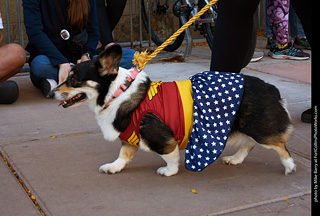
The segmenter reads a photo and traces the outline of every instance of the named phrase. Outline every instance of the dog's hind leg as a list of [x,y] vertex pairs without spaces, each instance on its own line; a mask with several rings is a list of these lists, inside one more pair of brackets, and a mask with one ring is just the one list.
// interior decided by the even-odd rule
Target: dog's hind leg
[[249,153],[254,147],[256,144],[256,142],[250,137],[245,134],[241,133],[236,133],[231,135],[226,144],[227,146],[231,146],[236,145],[241,147],[239,149],[234,155],[230,156],[226,156],[222,157],[222,163],[225,164],[229,164],[234,165],[241,164],[245,158],[246,158]]
[[175,140],[174,134],[170,127],[163,122],[158,116],[152,113],[148,113],[143,116],[140,126],[140,136],[141,138],[140,147],[145,150],[149,150],[153,151],[157,153],[164,159],[167,164],[168,165],[164,167],[160,167],[157,171],[158,174],[165,176],[171,176],[177,174],[179,169],[179,160],[180,158],[178,145],[179,141]]
[[281,138],[269,138],[273,140],[272,144],[264,145],[263,143],[262,146],[268,149],[274,149],[279,155],[282,163],[285,168],[285,175],[287,175],[292,172],[295,171],[296,171],[296,165],[285,145],[285,140],[287,139]]
[[101,166],[100,165],[99,172],[101,172],[113,174],[121,171],[131,160],[138,149],[138,148],[123,141],[122,144],[118,159],[117,159],[112,163],[108,163]]
[[179,170],[179,160],[180,158],[178,145],[176,145],[176,146],[172,152],[167,154],[164,154],[160,155],[165,161],[167,164],[167,166],[158,168],[157,171],[158,174],[166,176],[171,176],[177,174]]

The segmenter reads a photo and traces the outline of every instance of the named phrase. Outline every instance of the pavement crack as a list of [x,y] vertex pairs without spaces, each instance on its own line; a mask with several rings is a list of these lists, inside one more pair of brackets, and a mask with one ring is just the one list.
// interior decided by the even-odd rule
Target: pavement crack
[[31,192],[25,184],[23,180],[20,177],[16,171],[12,166],[10,162],[8,160],[6,156],[0,151],[0,157],[2,158],[9,169],[20,184],[31,200],[32,202],[38,210],[42,216],[45,216],[45,214],[44,212],[39,205],[37,201],[37,198]]

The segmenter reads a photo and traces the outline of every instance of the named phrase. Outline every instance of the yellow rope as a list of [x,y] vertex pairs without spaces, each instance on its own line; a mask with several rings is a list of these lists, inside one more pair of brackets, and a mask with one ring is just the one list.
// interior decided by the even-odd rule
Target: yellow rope
[[144,68],[147,62],[157,56],[158,53],[162,50],[177,37],[187,28],[197,19],[202,15],[219,0],[212,0],[204,7],[193,17],[179,29],[162,44],[152,53],[149,55],[148,56],[147,51],[141,52],[136,52],[134,55],[133,64],[139,68],[141,70]]

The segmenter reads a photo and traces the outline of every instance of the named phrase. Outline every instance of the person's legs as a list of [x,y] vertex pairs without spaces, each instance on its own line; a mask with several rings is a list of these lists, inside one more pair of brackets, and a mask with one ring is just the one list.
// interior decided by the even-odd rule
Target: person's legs
[[310,45],[306,38],[303,27],[299,18],[295,12],[294,8],[293,8],[292,4],[290,4],[289,19],[290,32],[290,36],[291,40],[294,40],[294,47],[297,48],[311,49]]
[[[271,31],[268,20],[268,19],[267,15],[265,20],[266,22],[266,32],[265,36],[268,38],[271,38],[272,36]],[[265,10],[265,14],[267,14],[267,9],[268,1],[270,0],[265,0],[265,6],[266,4]]]
[[[312,5],[311,0],[299,1],[301,0],[291,0],[291,2],[295,10],[295,11],[299,18],[301,22],[306,36],[309,43],[312,49],[312,18],[311,11]],[[301,116],[301,120],[304,122],[311,123],[312,119],[312,109],[307,109],[309,110],[304,111]]]
[[305,37],[305,35],[302,24],[301,24],[300,20],[296,14],[292,5],[291,3],[290,5],[289,18],[289,22],[291,37],[294,38],[300,38]]
[[278,59],[286,59],[301,60],[305,60],[310,58],[309,54],[302,51],[294,48],[292,43],[289,40],[288,25],[290,2],[289,0],[269,0],[267,7],[267,14],[270,27],[272,34],[272,42],[270,49],[269,55],[273,58]]
[[126,5],[127,0],[116,0],[118,1],[111,0],[107,0],[107,5],[108,3],[107,10],[107,11],[109,18],[111,30],[113,31],[115,27],[119,21],[121,17],[123,12]]
[[113,35],[112,37],[112,32],[117,24],[121,17],[126,4],[126,0],[119,0],[115,1],[107,0],[97,0],[97,8],[99,27],[101,36],[100,41],[102,45],[102,47],[106,46],[109,43],[114,42]]
[[135,66],[133,64],[134,55],[136,51],[132,49],[122,49],[122,58],[120,63],[120,67],[122,67],[126,69],[129,69]]
[[312,46],[312,18],[311,11],[312,5],[311,0],[303,0],[305,1],[297,0],[291,0],[291,3],[302,24],[305,34],[310,45]]
[[19,95],[19,89],[17,84],[13,81],[5,81],[13,76],[21,70],[26,61],[26,54],[24,48],[17,44],[8,44],[0,47],[0,104],[9,104],[13,103],[18,99]]
[[219,0],[218,5],[218,16],[214,31],[214,37],[210,69],[211,71],[230,72],[240,72],[247,57],[249,51],[250,41],[252,40],[253,30],[253,20],[254,14],[260,1],[258,0],[246,0],[242,1],[236,0]]
[[34,85],[39,88],[40,86],[40,82],[45,79],[52,79],[58,82],[59,80],[58,75],[59,77],[59,70],[58,68],[53,66],[50,61],[48,57],[44,55],[39,55],[33,59],[30,66],[30,77]]
[[8,79],[13,76],[21,70],[26,61],[26,55],[25,51],[23,47],[17,44],[8,44],[1,47],[0,48],[0,82]]
[[112,34],[112,30],[114,29],[111,29],[109,17],[107,13],[107,9],[105,4],[105,0],[97,0],[97,11],[99,27],[100,34],[101,36],[100,41],[102,45],[102,47],[106,46],[109,43],[114,41]]
[[42,92],[45,97],[50,98],[49,93],[52,89],[56,87],[59,80],[59,70],[58,68],[53,66],[50,61],[48,57],[44,55],[39,55],[32,60],[30,67],[30,78],[32,82],[36,87],[41,89]]
[[288,26],[289,12],[289,8],[290,4],[289,0],[269,0],[268,2],[267,9],[267,13],[268,21],[272,34],[272,38],[273,42],[277,44],[284,45],[288,44],[289,40]]

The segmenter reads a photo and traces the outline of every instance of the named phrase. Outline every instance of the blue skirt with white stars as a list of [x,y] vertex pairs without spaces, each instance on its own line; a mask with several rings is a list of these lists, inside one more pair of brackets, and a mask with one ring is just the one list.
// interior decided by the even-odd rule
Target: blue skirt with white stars
[[192,131],[188,143],[185,154],[185,166],[188,170],[197,171],[201,171],[216,160],[222,152],[226,144],[233,120],[240,104],[244,85],[244,77],[242,74],[234,73],[217,72],[209,71],[204,71],[189,78],[192,84],[192,89],[194,104],[194,119]]

